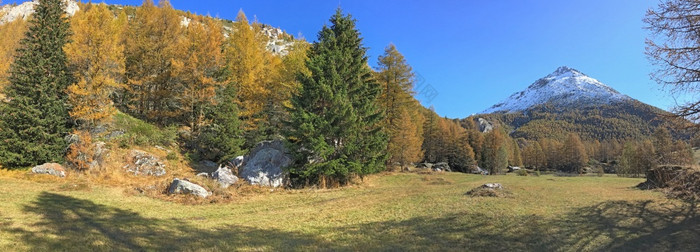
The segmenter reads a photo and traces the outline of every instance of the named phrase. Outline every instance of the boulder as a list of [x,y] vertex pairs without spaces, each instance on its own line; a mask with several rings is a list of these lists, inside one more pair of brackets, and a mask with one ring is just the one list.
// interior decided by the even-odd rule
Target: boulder
[[210,177],[208,173],[204,172],[200,172],[202,173],[199,173],[195,176],[208,178]]
[[487,183],[473,189],[465,194],[474,197],[510,197],[511,193],[506,191],[500,183]]
[[477,174],[488,175],[489,173],[488,171],[480,167],[476,166],[475,169],[472,170],[472,174]]
[[230,168],[226,167],[219,166],[219,167],[216,171],[212,173],[212,178],[218,182],[222,188],[227,188],[232,185],[236,183],[239,179],[238,177],[233,174]]
[[138,175],[155,176],[162,176],[166,174],[165,165],[159,158],[149,153],[143,151],[137,150],[132,150],[127,158],[127,163],[124,167],[128,172],[138,176]]
[[415,167],[419,168],[423,168],[432,169],[432,168],[434,165],[434,164],[426,162],[422,163],[420,163]]
[[515,166],[508,166],[508,172],[514,172],[519,170],[522,168]]
[[240,156],[236,157],[230,161],[232,165],[236,166],[234,167],[239,167],[243,164],[244,158],[244,156]]
[[444,162],[441,162],[437,163],[432,166],[432,170],[437,171],[446,171],[451,172],[451,169],[448,163]]
[[489,189],[502,190],[503,188],[503,186],[499,183],[488,183],[483,185],[480,187]]
[[33,167],[31,170],[32,173],[37,174],[46,174],[58,177],[63,178],[66,176],[66,171],[62,165],[55,163],[46,163],[41,165]]
[[190,182],[185,180],[181,180],[176,177],[172,182],[168,190],[168,194],[190,194],[205,198],[211,195],[211,192],[209,192],[201,186]]
[[287,175],[282,169],[291,164],[292,160],[282,141],[278,140],[272,141],[265,141],[257,144],[250,153],[243,159],[243,163],[239,170],[239,175],[244,179],[254,185],[258,185],[274,187],[278,187],[283,185],[287,176]]

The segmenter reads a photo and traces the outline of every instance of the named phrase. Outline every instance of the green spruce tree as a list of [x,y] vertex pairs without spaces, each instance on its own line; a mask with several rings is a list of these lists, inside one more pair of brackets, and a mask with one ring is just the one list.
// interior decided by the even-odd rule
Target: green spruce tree
[[288,169],[294,178],[298,178],[297,183],[318,183],[322,186],[338,183],[345,184],[352,175],[362,175],[380,171],[385,168],[387,138],[381,126],[383,116],[377,104],[380,88],[372,77],[372,72],[367,63],[366,49],[362,44],[362,39],[351,16],[344,15],[339,8],[330,20],[332,26],[323,28],[319,34],[318,40],[311,49],[307,66],[311,73],[309,76],[299,75],[301,87],[292,99],[293,108],[290,112],[289,131],[287,135],[290,141],[290,146],[297,162]]
[[238,118],[238,108],[235,102],[236,96],[234,87],[230,84],[225,87],[218,91],[216,99],[216,105],[212,106],[206,114],[206,119],[211,122],[209,125],[205,126],[197,137],[197,149],[200,159],[216,160],[220,163],[227,161],[241,153],[241,145],[243,144],[242,131],[240,128],[240,121]]
[[66,88],[74,81],[67,66],[67,58],[63,48],[69,41],[70,34],[68,21],[65,15],[63,0],[40,0],[30,21],[30,27],[24,38],[20,41],[21,46],[17,51],[15,61],[10,68],[9,85],[6,89],[6,94],[9,102],[0,105],[0,163],[7,168],[31,166],[48,162],[62,162],[68,144],[64,139],[69,132],[71,125],[68,112]]

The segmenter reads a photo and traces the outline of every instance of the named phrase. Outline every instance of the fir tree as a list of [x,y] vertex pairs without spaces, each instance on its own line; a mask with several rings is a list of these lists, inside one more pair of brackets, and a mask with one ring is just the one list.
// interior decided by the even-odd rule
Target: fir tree
[[70,26],[64,12],[64,3],[60,0],[40,0],[35,9],[35,13],[30,21],[30,28],[20,43],[21,47],[17,51],[17,57],[11,67],[9,79],[9,85],[6,91],[9,102],[1,104],[0,111],[0,162],[5,167],[10,168],[28,166],[49,162],[62,162],[67,146],[64,138],[70,130],[70,118],[68,113],[66,89],[74,81],[67,66],[67,58],[63,48],[69,41],[70,34],[69,30]]
[[202,159],[216,160],[220,162],[224,162],[233,158],[241,152],[241,145],[243,144],[242,133],[240,129],[240,122],[238,118],[238,108],[235,102],[236,96],[233,85],[226,85],[224,88],[220,89],[217,95],[217,104],[210,109],[207,113],[206,119],[212,122],[203,128],[197,138],[199,157]]
[[352,175],[362,175],[383,170],[386,157],[386,136],[380,126],[382,116],[376,102],[380,88],[373,80],[367,62],[366,49],[362,45],[362,40],[351,16],[344,16],[339,8],[336,13],[330,20],[332,26],[323,28],[311,50],[307,66],[311,73],[310,76],[299,75],[301,88],[293,97],[289,131],[287,135],[291,143],[291,150],[295,153],[296,163],[289,169],[292,174],[300,178],[299,182],[326,184],[327,182],[345,184]]

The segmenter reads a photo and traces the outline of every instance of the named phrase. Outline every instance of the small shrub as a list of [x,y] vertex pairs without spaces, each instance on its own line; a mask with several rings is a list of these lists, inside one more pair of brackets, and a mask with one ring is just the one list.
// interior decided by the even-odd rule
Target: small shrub
[[70,145],[66,156],[66,160],[69,167],[71,167],[80,171],[84,171],[89,169],[91,164],[93,161],[94,152],[92,144],[92,139],[88,131],[79,131],[75,130],[73,134],[76,140]]
[[178,156],[177,156],[176,152],[171,151],[166,155],[166,159],[171,161],[175,161],[178,160]]
[[517,176],[528,176],[528,172],[526,170],[522,169],[521,169],[516,172]]
[[603,167],[599,167],[597,171],[597,176],[599,177],[603,177],[605,173],[604,170],[604,168]]

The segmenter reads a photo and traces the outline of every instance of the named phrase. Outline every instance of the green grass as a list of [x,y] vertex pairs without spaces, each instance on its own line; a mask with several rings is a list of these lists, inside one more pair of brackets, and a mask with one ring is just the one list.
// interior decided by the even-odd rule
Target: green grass
[[[617,177],[489,176],[447,173],[436,175],[400,174],[382,175],[369,178],[362,185],[334,190],[284,190],[247,196],[224,204],[184,205],[126,193],[123,188],[70,186],[72,182],[53,179],[35,181],[4,176],[0,180],[0,251],[32,250],[109,251],[152,250],[193,250],[197,251],[262,250],[270,251],[303,250],[371,250],[426,251],[441,250],[464,251],[505,251],[534,250],[543,251],[620,250],[676,251],[695,250],[700,236],[700,222],[695,205],[667,199],[660,192],[636,190],[632,187],[643,180]],[[471,189],[487,182],[501,182],[513,195],[508,198],[472,198],[464,194]]]

